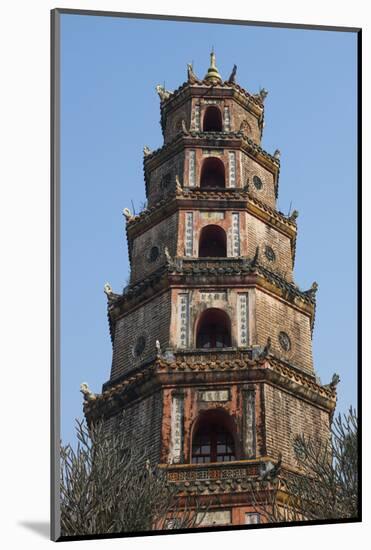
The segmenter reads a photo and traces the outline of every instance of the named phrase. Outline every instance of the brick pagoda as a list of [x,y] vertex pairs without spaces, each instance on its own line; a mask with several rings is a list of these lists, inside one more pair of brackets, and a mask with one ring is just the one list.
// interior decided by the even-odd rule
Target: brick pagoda
[[103,416],[112,430],[125,409],[126,439],[146,448],[152,461],[168,466],[169,482],[178,484],[181,495],[197,495],[210,507],[202,525],[235,525],[260,521],[249,492],[250,481],[280,460],[282,473],[295,471],[296,465],[292,444],[296,434],[328,436],[331,417],[335,407],[336,395],[333,387],[320,385],[315,375],[312,356],[312,332],[314,323],[316,283],[307,291],[300,290],[293,280],[297,226],[297,211],[287,217],[276,209],[280,166],[279,150],[272,155],[261,148],[266,90],[252,95],[236,83],[236,66],[226,82],[221,79],[212,52],[210,69],[201,81],[188,65],[188,80],[172,93],[157,85],[161,106],[161,122],[164,144],[154,152],[144,147],[144,173],[148,207],[137,216],[124,209],[131,270],[130,284],[118,295],[106,284],[109,324],[113,347],[111,376],[95,399],[85,401],[85,414],[89,420]]

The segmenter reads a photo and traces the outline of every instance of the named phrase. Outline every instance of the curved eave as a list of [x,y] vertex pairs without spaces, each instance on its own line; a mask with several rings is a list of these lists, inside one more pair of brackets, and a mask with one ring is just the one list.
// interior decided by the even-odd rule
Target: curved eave
[[161,110],[167,112],[176,108],[185,100],[192,96],[197,96],[201,97],[206,94],[210,97],[219,96],[225,96],[227,91],[228,96],[239,98],[240,102],[254,110],[258,117],[264,110],[264,105],[260,97],[251,94],[246,90],[237,84],[226,81],[215,84],[212,84],[206,80],[195,83],[185,82],[173,92],[170,95],[166,100],[161,101]]
[[296,285],[288,282],[277,273],[273,272],[258,264],[251,265],[251,261],[241,258],[222,259],[222,265],[215,261],[215,267],[205,267],[199,259],[176,258],[171,265],[165,263],[154,273],[142,280],[128,286],[125,290],[110,306],[108,311],[111,333],[114,329],[116,321],[159,293],[172,288],[180,288],[184,287],[191,288],[208,285],[235,288],[240,287],[256,287],[283,301],[309,317],[311,326],[313,328],[315,313],[315,299],[306,292],[300,291]]
[[195,385],[219,382],[232,384],[237,383],[267,383],[276,386],[317,406],[332,414],[336,405],[336,391],[320,385],[310,376],[273,355],[253,360],[248,358],[248,354],[236,351],[236,359],[224,361],[221,353],[220,358],[210,361],[206,355],[206,359],[195,362],[189,352],[188,356],[180,352],[175,354],[173,360],[168,361],[159,357],[135,372],[130,373],[118,382],[110,384],[102,393],[97,395],[91,400],[84,402],[84,413],[88,420],[102,416],[108,417],[117,413],[124,404],[141,398],[159,388],[169,386]]
[[279,159],[270,154],[241,132],[202,132],[190,131],[186,133],[182,131],[176,135],[172,141],[144,157],[143,164],[146,192],[148,198],[148,179],[147,174],[176,154],[182,151],[186,148],[203,147],[219,147],[223,148],[228,147],[238,148],[256,161],[273,174],[275,182],[275,193],[277,198],[278,192],[280,165]]
[[218,190],[204,190],[200,188],[183,188],[181,192],[174,192],[169,195],[167,199],[163,199],[150,208],[144,211],[140,214],[131,218],[126,225],[127,238],[131,240],[178,210],[192,208],[196,209],[201,208],[214,208],[227,210],[234,209],[245,209],[251,214],[273,227],[285,235],[289,237],[292,241],[296,240],[297,227],[296,223],[282,213],[276,210],[250,194],[246,189],[238,188]]

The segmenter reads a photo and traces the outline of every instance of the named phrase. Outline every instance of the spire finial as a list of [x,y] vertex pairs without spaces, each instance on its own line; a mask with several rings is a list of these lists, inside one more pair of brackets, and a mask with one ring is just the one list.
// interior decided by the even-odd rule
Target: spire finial
[[215,66],[216,60],[214,49],[214,46],[212,46],[212,48],[210,56],[210,64],[211,68],[216,69],[216,64]]
[[222,82],[222,79],[216,66],[216,61],[214,49],[214,46],[212,46],[212,50],[210,54],[210,66],[205,77],[205,79],[213,84],[217,84]]

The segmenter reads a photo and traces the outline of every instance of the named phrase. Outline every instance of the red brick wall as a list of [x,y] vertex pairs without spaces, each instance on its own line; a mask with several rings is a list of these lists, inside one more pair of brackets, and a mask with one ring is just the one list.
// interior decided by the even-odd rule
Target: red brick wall
[[182,182],[183,177],[184,167],[184,154],[183,152],[175,154],[170,158],[160,164],[147,175],[148,187],[147,192],[148,206],[151,207],[161,200],[166,198],[169,194],[175,190],[176,184],[176,176],[177,174]]
[[[166,258],[164,252],[166,246],[171,256],[176,256],[178,228],[178,212],[177,212],[155,225],[134,239],[131,254],[131,283],[141,280],[149,275],[165,263]],[[158,246],[160,253],[158,257],[155,261],[150,261],[150,251],[153,246]]]
[[[247,223],[247,255],[252,258],[256,251],[256,247],[259,246],[259,262],[272,271],[276,271],[288,281],[292,281],[292,261],[291,242],[289,238],[267,224],[256,218],[250,214],[246,213]],[[276,258],[274,261],[269,261],[265,253],[266,246],[270,246],[274,251]]]
[[[241,153],[242,171],[242,187],[249,183],[249,192],[255,197],[265,203],[272,208],[276,208],[276,202],[274,181],[274,177],[272,173],[257,162],[244,153]],[[256,175],[262,180],[262,187],[259,191],[253,183],[253,177]]]
[[[271,337],[273,353],[301,369],[305,372],[312,375],[314,374],[313,367],[311,333],[310,322],[308,316],[276,298],[260,290],[256,289],[256,342],[252,342],[263,346],[266,344],[268,337]],[[278,336],[280,331],[286,332],[291,340],[291,349],[287,352],[282,349],[279,343]]]
[[[170,303],[170,292],[164,292],[164,293],[143,304],[133,311],[118,320],[116,324],[111,375],[112,380],[128,372],[156,355],[156,339],[160,341],[162,348],[164,348],[168,345],[169,337],[170,315],[171,308]],[[146,342],[144,352],[139,356],[135,356],[133,349],[139,336],[143,335]]]
[[295,468],[297,466],[293,449],[293,443],[295,436],[303,433],[308,437],[318,437],[325,441],[329,434],[329,415],[324,411],[305,401],[266,383],[264,389],[266,428],[266,432],[267,454],[276,458],[281,451],[283,458],[283,463]]

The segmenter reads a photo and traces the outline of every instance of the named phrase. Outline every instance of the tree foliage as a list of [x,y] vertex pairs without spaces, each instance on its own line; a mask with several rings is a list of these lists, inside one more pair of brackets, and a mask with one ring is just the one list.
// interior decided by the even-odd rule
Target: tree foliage
[[303,435],[298,435],[294,441],[294,450],[297,463],[298,474],[281,476],[279,471],[275,477],[256,484],[252,488],[252,492],[255,508],[268,522],[341,519],[356,518],[358,513],[358,422],[355,410],[350,408],[348,413],[343,415],[339,414],[334,420],[331,429],[331,437],[327,442],[316,438],[309,438]]
[[85,423],[76,420],[76,431],[78,442],[75,450],[71,445],[61,446],[61,536],[106,534],[122,532],[134,532],[146,530],[182,528],[196,526],[200,517],[196,505],[178,509],[177,487],[168,483],[166,470],[150,463],[145,452],[134,445],[128,446],[123,436],[124,431],[120,429],[110,433],[101,421],[88,428]]

